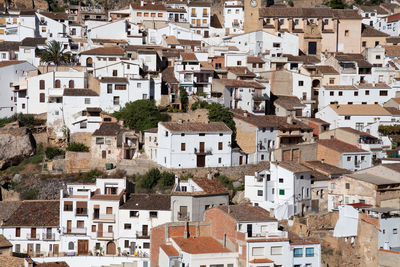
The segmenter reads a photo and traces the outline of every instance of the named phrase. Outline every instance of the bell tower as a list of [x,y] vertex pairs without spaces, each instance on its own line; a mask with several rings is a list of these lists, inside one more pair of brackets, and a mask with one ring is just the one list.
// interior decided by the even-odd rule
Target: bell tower
[[243,0],[244,2],[244,31],[247,32],[254,31],[260,29],[261,29],[259,19],[259,9],[263,7],[261,5],[262,1],[263,0]]

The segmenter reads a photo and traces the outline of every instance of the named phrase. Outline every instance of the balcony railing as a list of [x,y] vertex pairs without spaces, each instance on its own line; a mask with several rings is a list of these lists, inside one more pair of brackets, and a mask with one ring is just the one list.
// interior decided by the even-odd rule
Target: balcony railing
[[87,233],[87,229],[86,227],[82,228],[71,228],[69,229],[65,227],[63,229],[63,233],[66,234],[81,234],[83,235]]
[[102,239],[113,239],[114,237],[114,233],[112,232],[97,232],[97,238]]
[[93,216],[93,220],[96,221],[109,221],[114,222],[115,220],[115,215],[113,214],[94,214]]
[[205,149],[200,149],[194,148],[194,153],[198,155],[210,155],[212,154],[212,150],[211,148]]
[[138,238],[145,239],[149,239],[150,237],[150,233],[147,231],[148,232],[136,231],[136,237]]
[[279,232],[271,233],[273,232],[264,233],[252,233],[250,236],[249,233],[246,233],[246,238],[249,239],[266,238],[271,239],[278,238],[288,238],[288,233],[283,231],[281,231]]
[[42,239],[45,240],[55,240],[55,233],[43,233],[42,235]]
[[191,16],[192,17],[197,17],[197,14],[196,13],[192,13]]
[[38,234],[34,234],[28,233],[27,235],[27,239],[30,240],[39,240],[40,239],[40,235]]
[[189,212],[185,213],[179,212],[178,211],[177,216],[178,221],[186,221],[190,220],[190,216]]

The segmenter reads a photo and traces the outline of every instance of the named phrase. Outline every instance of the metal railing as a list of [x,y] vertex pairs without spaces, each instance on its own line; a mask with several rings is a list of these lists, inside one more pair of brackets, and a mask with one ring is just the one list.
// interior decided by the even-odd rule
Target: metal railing
[[139,238],[150,238],[150,234],[147,230],[147,232],[140,231],[136,231],[136,237]]
[[42,233],[42,240],[55,240],[55,233]]
[[82,228],[69,228],[69,229],[65,227],[63,229],[63,233],[66,234],[85,234],[87,233],[87,229],[86,227]]
[[27,239],[30,240],[38,240],[40,239],[40,235],[39,234],[35,234],[29,233],[27,235]]

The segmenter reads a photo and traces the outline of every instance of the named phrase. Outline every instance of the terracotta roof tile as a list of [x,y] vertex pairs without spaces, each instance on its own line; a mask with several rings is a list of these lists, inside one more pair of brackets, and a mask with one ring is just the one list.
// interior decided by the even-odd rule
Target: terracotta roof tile
[[317,141],[318,145],[318,146],[322,146],[327,147],[338,152],[342,153],[361,152],[368,152],[368,151],[361,149],[355,146],[337,139],[322,139]]
[[187,253],[192,254],[197,254],[220,253],[228,253],[232,252],[228,249],[223,247],[218,241],[211,237],[207,236],[200,236],[198,237],[191,237],[187,238],[179,237],[174,237],[172,238],[173,240],[181,250]]
[[349,170],[340,168],[320,161],[307,161],[302,163],[310,169],[316,170],[319,172],[321,172],[328,175],[339,175],[352,173]]
[[121,125],[120,125],[117,123],[110,123],[106,122],[108,123],[102,123],[98,129],[91,135],[96,136],[116,136],[122,129]]
[[192,179],[199,187],[203,189],[204,194],[226,194],[229,192],[228,191],[222,184],[219,180],[215,179],[201,178],[192,178]]
[[201,40],[192,40],[178,39],[179,44],[186,46],[201,46]]
[[0,61],[0,68],[9,66],[19,64],[27,61],[10,60],[12,61]]
[[389,35],[376,29],[371,26],[364,24],[362,26],[362,32],[361,36],[364,37],[388,37]]
[[42,200],[40,201],[22,201],[21,205],[15,211],[13,215],[11,215],[9,219],[5,221],[4,226],[59,226],[59,215],[60,207],[59,209],[60,202],[57,200]]
[[18,208],[21,205],[22,201],[0,201],[0,222],[3,221],[7,220]]
[[137,210],[170,210],[170,199],[171,199],[170,195],[156,194],[130,194],[129,198],[126,203],[121,206],[120,209]]
[[164,4],[156,3],[146,3],[142,6],[139,1],[138,3],[132,3],[131,5],[132,9],[137,10],[153,10],[166,11],[166,8]]
[[118,47],[98,47],[100,48],[96,48],[89,50],[81,52],[81,55],[116,55],[120,56],[124,55],[124,51],[122,48]]
[[21,42],[3,41],[5,42],[0,42],[0,51],[18,51],[21,44]]
[[250,263],[274,263],[274,261],[267,258],[260,258],[258,259],[253,259],[248,262]]
[[272,162],[271,164],[273,164],[295,173],[310,172],[311,170],[311,169],[295,161],[282,161],[280,162],[275,162],[277,163]]
[[102,77],[101,80],[102,83],[128,83],[128,79],[124,77]]
[[179,256],[179,252],[171,245],[162,244],[161,246],[160,246],[162,250],[166,253],[168,257],[175,257]]
[[0,235],[0,249],[3,248],[8,248],[13,246],[11,242],[5,237],[3,236],[5,235]]
[[35,47],[39,45],[45,45],[47,40],[47,38],[38,38],[40,37],[35,38],[31,37],[26,37],[28,38],[23,39],[21,43],[21,46]]
[[200,132],[198,133],[207,132],[231,132],[231,130],[222,122],[211,122],[207,123],[195,122],[185,122],[181,123],[177,122],[160,122],[161,126],[162,125],[170,131],[173,132],[179,132],[177,133],[186,132]]
[[318,71],[323,74],[339,74],[332,66],[324,65],[318,65],[316,66],[315,66]]
[[50,18],[54,20],[68,20],[68,13],[62,12],[42,12],[38,13],[46,17]]
[[3,267],[20,267],[25,266],[24,264],[25,260],[22,258],[5,255],[1,255],[0,253],[0,266]]
[[387,45],[382,47],[386,48],[385,49],[385,55],[389,57],[399,57],[400,55],[400,46],[394,45]]
[[300,56],[295,56],[288,54],[283,54],[282,56],[287,58],[289,62],[301,62],[305,64],[315,64],[320,63],[320,60],[315,56],[304,55]]
[[224,84],[225,86],[232,87],[248,87],[258,89],[263,89],[266,87],[261,84],[255,81],[249,80],[244,80],[226,79],[217,79],[214,81]]
[[65,261],[61,261],[59,262],[51,262],[39,263],[35,263],[34,266],[37,267],[69,267],[69,266]]
[[342,105],[332,104],[328,106],[333,109],[338,115],[349,115],[374,116],[378,116],[380,115],[385,116],[389,116],[391,115],[386,109],[381,106],[377,104],[356,104],[350,105],[346,104]]
[[190,6],[197,7],[211,7],[211,3],[210,2],[200,1],[192,1],[188,4],[189,8]]
[[248,56],[247,58],[247,62],[250,63],[265,63],[263,59],[262,61],[262,58],[258,57]]
[[379,6],[358,6],[359,9],[365,12],[367,12],[372,13],[372,12],[376,13],[380,15],[387,15],[390,13],[386,11],[386,10]]
[[162,80],[167,83],[179,83],[175,76],[174,67],[168,67],[162,71]]
[[270,213],[266,210],[260,207],[256,206],[252,206],[248,204],[243,204],[239,205],[232,205],[228,206],[224,205],[215,207],[213,207],[219,209],[226,213],[233,218],[238,222],[267,222],[276,221],[276,219],[270,216]]
[[183,52],[182,51],[181,56],[184,61],[198,61],[196,55],[193,53],[189,53]]
[[357,88],[353,85],[327,85],[323,86],[326,90],[357,90]]
[[249,70],[247,67],[243,66],[236,66],[234,67],[228,67],[226,68],[228,72],[230,72],[238,76],[242,76],[255,78],[256,76],[256,74]]
[[98,96],[98,94],[97,93],[90,89],[84,89],[73,88],[75,89],[69,88],[65,88],[64,91],[63,95],[66,96]]
[[396,13],[398,14],[394,14],[387,17],[387,22],[389,23],[393,22],[398,21],[400,20],[400,13]]
[[287,110],[296,110],[296,109],[305,107],[305,105],[301,103],[300,99],[298,97],[294,96],[290,96],[278,95],[278,99],[275,100],[275,104],[276,104],[286,109]]

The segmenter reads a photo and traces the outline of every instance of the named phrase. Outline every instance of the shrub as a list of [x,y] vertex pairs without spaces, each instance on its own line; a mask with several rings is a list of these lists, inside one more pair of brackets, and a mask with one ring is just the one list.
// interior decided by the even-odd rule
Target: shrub
[[28,161],[29,163],[36,164],[41,163],[43,159],[43,154],[38,154],[40,155],[35,155],[29,158]]
[[38,191],[35,189],[28,189],[22,193],[22,196],[23,200],[34,200],[38,198]]
[[157,184],[161,177],[160,171],[156,168],[152,168],[143,176],[140,185],[140,187],[146,189],[151,189]]
[[167,172],[162,172],[161,175],[159,182],[159,185],[163,187],[168,187],[174,185],[175,179],[175,175],[173,173]]
[[67,148],[68,151],[77,152],[89,152],[89,148],[85,145],[81,143],[70,143]]
[[62,155],[66,154],[65,153],[65,152],[57,147],[51,146],[50,146],[46,148],[45,152],[46,156],[48,159],[52,159],[57,156]]

